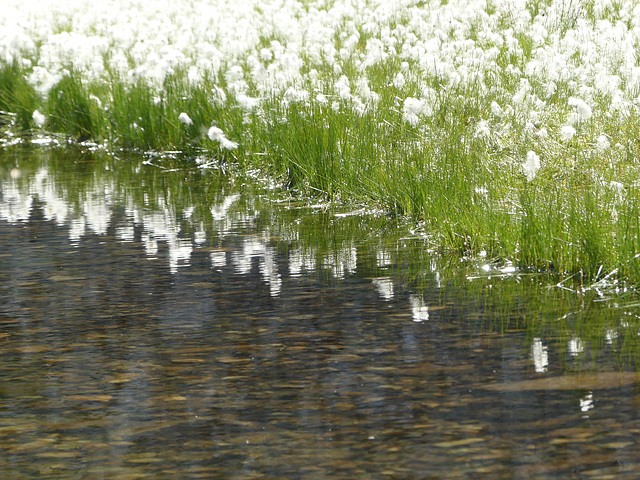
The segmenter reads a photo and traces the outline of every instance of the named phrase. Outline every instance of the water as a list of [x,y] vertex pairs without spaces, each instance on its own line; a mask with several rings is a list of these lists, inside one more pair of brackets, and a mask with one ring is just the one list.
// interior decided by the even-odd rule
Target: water
[[637,478],[639,417],[636,369],[638,346],[638,309],[632,296],[594,289],[578,294],[574,283],[536,274],[516,271],[511,265],[433,255],[428,240],[380,214],[286,201],[280,193],[211,171],[172,169],[172,160],[124,158],[69,150],[26,150],[19,147],[1,153],[0,169],[0,474],[6,479],[195,478],[236,479]]

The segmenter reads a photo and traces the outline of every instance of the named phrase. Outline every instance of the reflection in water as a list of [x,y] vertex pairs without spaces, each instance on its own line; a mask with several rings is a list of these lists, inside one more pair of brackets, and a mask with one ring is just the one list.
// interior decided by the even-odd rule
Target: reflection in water
[[[75,187],[73,177],[65,179],[58,163],[39,161],[24,168],[12,167],[0,183],[0,219],[12,223],[27,223],[37,206],[45,219],[67,228],[70,244],[77,247],[87,235],[106,236],[111,227],[116,239],[124,243],[140,242],[149,260],[165,259],[172,274],[176,274],[179,268],[189,266],[195,251],[207,251],[213,271],[231,265],[236,275],[250,275],[256,262],[260,274],[272,297],[280,296],[285,272],[292,277],[311,275],[321,270],[339,281],[355,274],[358,268],[358,248],[352,239],[346,237],[336,244],[320,246],[304,239],[306,233],[297,226],[299,218],[285,226],[266,223],[256,230],[255,225],[263,221],[265,203],[257,209],[255,202],[241,201],[241,196],[236,190],[225,193],[223,189],[205,197],[184,198],[184,192],[173,193],[165,181],[164,188],[145,188],[144,163],[127,164],[132,173],[127,178],[118,178],[115,172],[124,168],[123,163],[104,164],[104,168],[93,166],[83,177],[81,186]],[[383,301],[394,300],[397,280],[386,274],[395,265],[393,251],[399,249],[384,242],[370,245],[376,266],[384,276],[373,276],[371,283]],[[480,262],[474,274],[466,276],[471,280],[507,277],[517,273],[513,265],[494,265]],[[537,336],[531,340],[531,361],[536,372],[543,373],[548,370],[549,358],[548,346]],[[414,322],[429,320],[429,306],[416,290],[406,297]],[[567,341],[566,349],[570,356],[577,357],[586,349],[583,340],[574,334]],[[428,260],[431,279],[436,289],[441,289],[441,269],[434,258]],[[272,243],[276,237],[293,245],[286,255],[279,254]],[[613,345],[619,336],[616,328],[607,328],[604,336],[609,345]],[[229,239],[240,239],[239,248],[228,249],[219,247]],[[350,212],[334,214],[332,223],[355,217]],[[560,318],[572,317],[573,311]]]
[[531,357],[533,361],[536,373],[545,373],[548,369],[548,364],[549,364],[547,347],[545,346],[540,338],[534,338],[533,343],[531,349]]
[[316,261],[314,253],[308,249],[296,248],[290,252],[288,262],[289,268],[289,272],[292,277],[300,277],[303,273],[310,274],[315,270]]
[[378,278],[373,278],[372,282],[381,298],[387,301],[391,300],[394,296],[394,287],[393,280],[389,277],[382,277]]
[[165,172],[130,161],[76,157],[54,151],[37,158],[8,156],[0,166],[0,262],[0,398],[0,470],[3,478],[505,478],[635,478],[637,467],[637,375],[632,372],[638,350],[638,318],[634,308],[612,309],[563,289],[548,289],[550,282],[533,275],[516,275],[513,265],[463,262],[429,254],[423,241],[375,216],[337,215],[289,202],[271,202],[258,187],[237,187],[212,173]]
[[583,343],[581,339],[576,337],[572,337],[569,341],[568,346],[568,348],[570,355],[574,356],[574,357],[579,355],[580,354],[584,351],[584,347]]
[[[118,218],[114,234],[121,242],[134,242],[137,227],[148,258],[156,259],[160,242],[167,246],[169,269],[175,274],[178,268],[189,265],[194,249],[207,244],[207,233],[202,229],[194,231],[192,235],[184,233],[176,206],[169,204],[163,191],[151,202],[146,192],[140,205],[125,191],[119,190],[109,169],[96,174],[75,199],[65,188],[65,183],[51,176],[46,167],[41,167],[32,176],[19,174],[5,180],[1,184],[0,219],[13,223],[26,221],[30,218],[36,199],[46,219],[68,228],[70,242],[76,246],[87,234],[106,235],[114,219]],[[237,274],[246,275],[251,271],[254,259],[258,259],[260,271],[273,296],[279,295],[282,282],[274,249],[269,246],[270,232],[266,230],[257,235],[251,235],[243,239],[242,248],[234,251],[230,258]],[[320,254],[312,248],[294,250],[290,252],[288,264],[291,275],[309,274],[314,272],[319,265],[339,280],[354,274],[357,268],[357,247],[352,244],[346,244],[324,254]],[[234,193],[221,197],[216,204],[210,206],[212,232],[220,239],[235,235],[238,227],[253,224],[261,214],[251,208],[231,210],[241,195]],[[393,298],[393,282],[388,278],[383,281],[373,280],[383,298]],[[198,224],[194,206],[182,208],[181,216],[193,226]],[[225,252],[211,252],[212,267],[225,266],[227,261]],[[386,267],[391,264],[391,256],[382,249],[376,252],[377,266]],[[124,215],[116,217],[116,210],[124,207]]]
[[[168,203],[163,192],[151,202],[145,193],[143,204],[136,204],[126,191],[120,191],[108,169],[95,176],[75,199],[70,198],[70,193],[65,190],[65,184],[50,176],[48,169],[42,166],[32,176],[14,175],[22,179],[10,178],[0,183],[2,194],[0,205],[0,219],[13,223],[26,221],[30,218],[36,199],[46,219],[68,228],[70,242],[76,246],[87,234],[105,235],[115,218],[116,209],[124,208],[124,216],[119,216],[115,231],[116,238],[123,242],[134,242],[137,227],[148,258],[157,259],[160,241],[168,247],[169,270],[175,274],[178,268],[189,265],[194,249],[207,243],[207,233],[203,230],[196,230],[191,236],[183,232],[176,207]],[[268,245],[270,238],[267,230],[260,234],[249,236],[243,240],[242,248],[232,252],[231,261],[238,275],[247,275],[251,270],[254,259],[258,259],[260,271],[273,296],[280,295],[281,281],[274,249]],[[292,275],[315,272],[320,257],[322,266],[339,280],[354,273],[357,267],[357,248],[353,245],[346,245],[320,256],[312,249],[290,252],[289,269]],[[256,221],[259,213],[250,209],[230,210],[241,196],[235,193],[222,197],[217,204],[210,206],[213,233],[221,239],[235,235],[238,227],[251,224]],[[226,266],[226,254],[211,252],[212,267]],[[194,206],[183,208],[181,213],[183,218],[193,224],[197,224],[194,214]],[[385,252],[379,252],[379,258],[385,258]]]
[[243,239],[242,248],[233,252],[231,257],[236,273],[243,275],[247,275],[251,272],[254,258],[259,260],[259,270],[264,280],[270,288],[271,297],[280,295],[281,280],[275,258],[275,250],[267,245],[268,238],[251,237]]
[[589,392],[583,396],[580,400],[580,408],[583,413],[585,413],[594,408],[593,397],[593,392]]
[[426,305],[422,297],[417,295],[412,294],[409,298],[414,322],[420,322],[429,320],[429,316],[428,305]]
[[[160,243],[165,244],[169,251],[168,260],[170,272],[176,273],[178,268],[189,265],[194,248],[206,242],[206,232],[197,230],[192,236],[184,235],[175,206],[168,203],[162,191],[151,203],[146,193],[142,204],[138,204],[124,191],[119,190],[109,170],[95,176],[74,199],[64,184],[50,175],[47,167],[41,167],[32,176],[16,174],[0,183],[1,198],[0,207],[0,219],[13,223],[29,221],[36,201],[45,219],[68,228],[70,243],[77,246],[84,236],[91,234],[105,236],[116,218],[115,237],[122,242],[133,242],[138,227],[148,259],[156,259]],[[245,249],[234,253],[233,259],[238,273],[246,274],[254,257],[259,257],[266,282],[271,285],[273,294],[278,295],[278,277],[272,251],[261,237],[245,239]],[[212,205],[210,209],[217,233],[222,236],[231,235],[237,225],[244,225],[252,222],[255,216],[246,211],[237,212],[233,215],[228,215],[229,209],[238,198],[238,193],[222,197],[219,204]],[[186,219],[191,219],[193,207],[183,209],[182,215]],[[116,210],[124,208],[124,215],[116,216]]]

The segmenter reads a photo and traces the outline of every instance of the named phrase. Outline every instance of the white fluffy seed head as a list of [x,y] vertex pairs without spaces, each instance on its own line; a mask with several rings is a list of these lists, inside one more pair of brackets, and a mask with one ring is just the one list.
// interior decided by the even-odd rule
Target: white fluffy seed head
[[576,130],[573,126],[569,125],[566,125],[561,128],[560,133],[561,139],[566,142],[570,141],[575,135],[576,134]]
[[597,138],[596,143],[597,149],[600,151],[604,151],[610,148],[611,145],[609,140],[607,136],[603,134],[602,134]]
[[46,116],[37,110],[35,110],[32,115],[32,117],[37,127],[42,128],[46,120]]
[[569,105],[575,108],[577,115],[579,120],[585,121],[590,119],[592,115],[592,110],[590,106],[583,100],[575,97],[570,97],[568,101]]
[[208,131],[207,136],[213,141],[217,141],[221,143],[222,139],[226,138],[223,131],[218,127],[214,126],[212,126]]
[[178,119],[181,123],[183,123],[187,125],[191,125],[194,123],[193,122],[190,118],[187,113],[183,112],[179,114]]
[[529,151],[526,156],[525,162],[522,164],[523,168],[527,181],[532,181],[535,177],[537,173],[540,168],[540,159],[538,155],[533,151]]
[[407,97],[404,102],[403,107],[403,120],[409,123],[413,126],[417,126],[420,121],[420,116],[430,116],[432,112],[430,107],[424,99],[419,99],[411,97]]
[[504,112],[500,106],[497,102],[493,101],[490,106],[492,112],[494,116],[498,117],[502,117]]
[[219,127],[213,126],[208,130],[207,134],[210,140],[214,141],[219,142],[221,147],[226,150],[234,150],[238,148],[238,143],[232,141],[228,139],[222,130]]
[[491,131],[489,125],[487,121],[483,120],[477,123],[475,135],[477,137],[490,137],[491,133]]

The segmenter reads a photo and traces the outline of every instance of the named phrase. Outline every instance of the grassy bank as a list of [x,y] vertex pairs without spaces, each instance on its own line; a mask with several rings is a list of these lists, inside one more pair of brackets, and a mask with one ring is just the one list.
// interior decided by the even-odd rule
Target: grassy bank
[[[293,2],[279,9],[266,1],[253,4],[245,11],[220,10],[232,22],[244,18],[244,26],[216,24],[217,37],[190,49],[168,34],[157,48],[138,34],[125,42],[94,21],[93,31],[62,12],[48,37],[40,33],[32,48],[6,54],[0,69],[0,107],[5,143],[57,133],[78,142],[92,141],[112,149],[181,152],[182,163],[198,166],[213,160],[246,170],[258,168],[297,193],[381,207],[394,215],[410,217],[437,250],[513,260],[522,267],[581,275],[587,285],[623,280],[640,283],[638,152],[640,76],[634,59],[626,53],[640,43],[632,3],[618,2],[510,2],[407,2],[386,8],[384,2],[362,2],[361,9],[344,2]],[[76,42],[74,34],[107,39],[111,46],[69,59],[60,54],[52,61],[53,37]],[[179,24],[182,17],[167,15],[167,25]],[[200,35],[195,27],[183,37]],[[241,27],[247,34],[238,40]]]

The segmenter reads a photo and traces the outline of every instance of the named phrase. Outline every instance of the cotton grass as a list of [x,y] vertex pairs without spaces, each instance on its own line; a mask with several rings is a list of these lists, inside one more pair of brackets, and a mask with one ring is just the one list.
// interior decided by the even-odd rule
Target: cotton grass
[[[0,21],[0,110],[14,114],[3,123],[5,138],[41,129],[124,148],[181,151],[188,157],[235,163],[237,168],[258,168],[299,192],[379,205],[390,211],[423,222],[436,249],[511,258],[523,266],[585,273],[620,267],[621,276],[640,271],[633,260],[640,251],[634,241],[638,170],[640,125],[640,73],[634,52],[640,40],[639,10],[633,1],[599,2],[581,9],[576,2],[488,2],[474,0],[437,2],[371,0],[288,2],[269,0],[203,2],[195,0],[132,2],[107,0],[91,7],[79,0],[60,3],[9,0]],[[623,202],[614,207],[602,185],[623,184]]]
[[183,112],[178,116],[178,120],[182,123],[186,125],[191,125],[194,123],[193,122],[187,113]]
[[33,120],[37,127],[42,128],[46,120],[46,117],[42,113],[37,110],[35,110],[32,115]]
[[221,148],[228,150],[234,150],[238,148],[238,143],[231,141],[226,137],[224,133],[220,128],[213,126],[208,130],[207,135],[209,139],[220,144]]
[[538,155],[532,151],[528,151],[525,162],[523,164],[523,168],[527,181],[532,181],[535,177],[537,173],[540,168],[540,160]]

